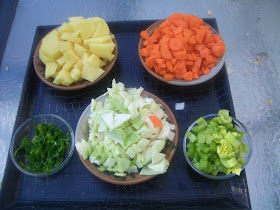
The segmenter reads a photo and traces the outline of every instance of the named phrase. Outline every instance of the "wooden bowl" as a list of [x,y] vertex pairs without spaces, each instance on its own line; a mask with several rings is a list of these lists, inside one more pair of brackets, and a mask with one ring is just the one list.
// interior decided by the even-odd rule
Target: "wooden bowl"
[[[117,177],[113,175],[113,173],[107,171],[101,172],[96,166],[98,165],[91,164],[89,160],[84,160],[80,154],[78,153],[80,159],[84,166],[94,175],[104,181],[109,183],[121,185],[131,185],[141,183],[146,181],[156,176],[157,175],[139,175],[139,173],[135,174],[129,174],[124,177]],[[170,163],[176,150],[178,143],[178,139],[179,135],[177,122],[172,112],[168,106],[160,99],[154,95],[148,92],[143,91],[141,95],[143,97],[149,97],[154,99],[157,103],[162,104],[162,108],[168,117],[167,120],[176,126],[175,135],[173,142],[167,140],[165,148],[162,152],[166,154],[166,157]],[[80,142],[83,138],[87,141],[89,134],[88,118],[90,114],[90,103],[82,114],[78,122],[75,135],[75,143]],[[104,102],[107,95],[107,93],[100,96],[94,100]]]
[[45,76],[45,65],[39,58],[39,50],[42,43],[42,40],[40,41],[35,50],[35,52],[33,58],[33,63],[35,71],[41,80],[46,84],[54,88],[62,90],[75,90],[80,89],[91,86],[92,85],[98,82],[102,79],[110,72],[114,65],[117,59],[118,53],[118,47],[116,41],[114,37],[113,41],[115,45],[115,49],[114,49],[113,53],[115,56],[112,61],[111,61],[104,67],[103,68],[105,72],[100,76],[93,82],[87,81],[88,80],[83,80],[79,82],[73,83],[72,85],[68,86],[61,85],[57,85],[53,83],[53,78],[46,79]]
[[[145,69],[153,76],[158,79],[166,83],[179,86],[188,86],[200,84],[209,80],[215,76],[222,68],[224,64],[225,60],[225,57],[226,51],[223,55],[223,56],[218,59],[214,67],[210,69],[210,73],[207,75],[202,75],[198,78],[200,79],[195,79],[191,81],[182,80],[178,79],[175,79],[171,81],[166,80],[163,76],[156,74],[153,70],[148,68],[145,63],[144,58],[145,57],[141,56],[140,51],[144,46],[143,43],[144,41],[141,36],[140,39],[138,47],[138,52],[140,60]],[[153,32],[167,19],[163,19],[156,22],[150,26],[146,29],[149,35],[149,36],[153,34]],[[214,28],[209,25],[211,28],[212,33],[214,34],[218,34],[218,33]],[[204,22],[205,25],[208,25],[208,24]]]

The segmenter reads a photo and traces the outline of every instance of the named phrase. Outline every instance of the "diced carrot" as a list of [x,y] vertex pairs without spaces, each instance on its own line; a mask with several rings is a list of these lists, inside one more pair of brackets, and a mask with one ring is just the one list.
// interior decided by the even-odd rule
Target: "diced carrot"
[[146,39],[143,43],[144,46],[147,46],[149,43],[148,39],[147,41]]
[[171,31],[167,31],[165,34],[170,38],[172,38],[174,35],[175,34]]
[[157,42],[158,42],[158,41],[160,37],[160,35],[158,34],[153,34],[148,38],[150,39],[146,39],[149,41],[149,44],[153,44]]
[[160,28],[170,27],[171,25],[171,24],[169,20],[170,19],[166,19],[159,27]]
[[161,55],[160,51],[156,50],[151,50],[150,52],[150,56],[154,56],[161,57]]
[[191,57],[192,55],[194,62],[197,58],[197,56],[193,53],[195,52],[191,52]]
[[190,65],[186,65],[187,71],[192,71],[192,67],[194,66]]
[[156,63],[156,59],[159,57],[156,56],[149,56],[151,57],[147,57],[145,61],[146,66],[150,69],[152,69]]
[[199,68],[195,66],[192,67],[192,72],[198,72],[199,70]]
[[205,30],[200,29],[198,30],[197,31],[196,38],[197,42],[201,44],[203,41],[205,34]]
[[163,76],[164,75],[168,72],[165,70],[163,70],[158,73]]
[[216,43],[221,40],[222,40],[220,36],[221,35],[215,34],[213,34],[213,38]]
[[153,50],[158,50],[159,52],[160,48],[160,45],[158,44],[153,44]]
[[193,34],[189,40],[188,39],[188,44],[193,45],[195,45],[197,41],[196,40],[195,34],[194,36]]
[[197,46],[196,44],[194,48],[199,51],[207,47],[203,44],[197,44]]
[[192,72],[187,72],[182,75],[184,79],[184,80],[189,81],[191,81],[193,78]]
[[178,60],[175,58],[174,58],[171,60],[173,65],[175,65],[176,64]]
[[193,34],[193,33],[194,32],[189,29],[184,29],[183,32],[183,34],[187,42],[189,39],[190,39]]
[[225,52],[225,48],[223,46],[217,45],[213,45],[211,49],[212,50],[212,54],[217,57],[221,57],[224,53]]
[[210,43],[209,41],[206,45],[209,49],[213,47],[212,46],[216,43],[212,41]]
[[166,69],[166,64],[159,64],[159,67],[165,69]]
[[159,58],[157,60],[156,58],[156,63],[160,64],[164,64],[165,63],[165,59]]
[[160,46],[165,44],[168,43],[168,42],[170,39],[171,38],[166,35],[164,35],[160,41]]
[[204,76],[205,75],[206,75],[210,73],[210,71],[208,67],[203,71]]
[[212,55],[208,55],[205,59],[209,65],[211,62],[212,64],[213,60]]
[[202,58],[202,64],[207,66],[208,64],[207,60],[204,58]]
[[198,79],[199,77],[197,73],[198,72],[192,72],[193,78],[194,79]]
[[201,65],[202,58],[200,57],[198,57],[194,63],[194,66],[198,68],[199,69]]
[[155,73],[157,73],[158,74],[161,70],[158,65],[159,64],[155,64],[154,67]]
[[210,63],[208,66],[209,69],[213,68],[215,64],[214,63]]
[[159,118],[153,115],[152,115],[150,116],[149,117],[149,118],[152,122],[155,127],[163,127],[162,123]]
[[145,48],[143,48],[140,50],[140,54],[144,57],[148,57],[149,55],[149,51]]
[[182,51],[173,52],[175,51],[172,52],[175,58],[177,58],[179,60],[185,60],[186,58],[186,51],[182,50]]
[[186,56],[186,60],[191,61],[195,61],[197,59],[194,59],[192,55],[189,53],[187,53]]
[[203,43],[205,43],[206,44],[210,42],[211,39],[210,39],[212,35],[212,32],[209,30],[207,30],[206,29],[204,38]]
[[167,71],[172,72],[173,72],[173,67],[172,60],[166,60],[166,63]]
[[170,81],[174,80],[175,76],[173,73],[168,73],[164,75],[164,78],[169,81]]
[[185,61],[181,61],[177,68],[177,71],[180,71],[182,74],[182,72],[186,72],[186,66]]
[[183,49],[184,47],[180,39],[176,38],[171,38],[169,42],[169,46],[171,50],[176,51],[184,50]]
[[191,66],[195,64],[193,63],[195,62],[191,61],[186,60],[185,63],[188,67],[188,65]]
[[217,57],[212,55],[212,59],[213,63],[216,63],[218,59],[217,58]]
[[149,52],[153,49],[153,45],[150,45],[150,44],[146,46],[146,48]]
[[183,79],[183,75],[179,73],[176,73],[175,76],[176,79]]
[[148,32],[145,30],[146,31],[141,31],[140,35],[144,40],[145,38],[145,40],[149,38]]
[[178,67],[181,62],[182,61],[177,61],[173,68],[173,72],[176,72]]
[[198,70],[197,74],[199,75],[197,76],[201,76],[203,74],[202,70]]
[[205,48],[201,50],[200,49],[200,54],[201,58],[205,58],[211,54],[211,50],[207,49],[209,48]]
[[192,45],[188,45],[188,53],[190,53],[194,51],[194,46]]
[[168,59],[172,59],[173,57],[171,52],[167,43],[166,44],[162,44],[160,47],[160,53],[162,58]]
[[173,32],[175,35],[180,34],[182,33],[184,28],[181,26],[177,27],[173,30]]

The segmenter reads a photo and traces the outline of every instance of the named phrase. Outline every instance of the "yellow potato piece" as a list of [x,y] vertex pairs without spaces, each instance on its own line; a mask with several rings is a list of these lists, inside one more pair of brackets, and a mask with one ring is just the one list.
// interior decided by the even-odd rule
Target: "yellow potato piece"
[[59,38],[59,34],[56,30],[52,30],[48,35],[43,38],[41,47],[40,48],[45,55],[51,59],[55,60],[61,57],[61,53],[59,49],[58,42],[60,41]]
[[43,53],[41,47],[39,50],[39,59],[45,64],[49,62],[53,62],[54,60],[48,57]]
[[80,45],[76,43],[74,45],[74,50],[77,54],[78,56],[82,57],[82,55],[88,50],[86,49]]
[[71,49],[67,51],[63,54],[63,55],[65,59],[66,63],[67,62],[73,59],[79,60],[81,58],[73,51],[75,50]]
[[53,76],[56,72],[58,68],[58,64],[55,62],[48,62],[47,64],[46,62],[45,76],[47,79],[51,77],[53,77]]
[[59,49],[61,53],[65,53],[67,51],[71,49],[74,49],[74,44],[72,42],[66,41],[59,41]]
[[67,41],[74,42],[80,44],[82,43],[82,39],[77,37],[74,37],[71,32],[63,32],[60,37],[60,39]]
[[82,61],[80,60],[73,66],[81,70],[83,69],[83,65],[84,65]]
[[79,81],[81,78],[81,70],[76,67],[75,67],[71,70],[70,74],[71,78],[75,81]]
[[105,72],[104,70],[91,64],[87,62],[86,62],[83,68],[81,76],[82,78],[91,82],[93,82],[101,75]]
[[99,57],[105,58],[109,60],[110,61],[115,56],[113,55],[112,57],[112,53],[115,47],[115,44],[90,44],[89,46],[92,53],[98,56]]

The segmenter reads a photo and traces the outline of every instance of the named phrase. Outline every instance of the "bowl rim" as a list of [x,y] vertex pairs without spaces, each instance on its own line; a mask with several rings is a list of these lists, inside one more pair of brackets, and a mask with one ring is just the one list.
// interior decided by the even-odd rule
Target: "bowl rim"
[[[113,180],[109,178],[106,176],[101,175],[95,172],[87,165],[87,161],[89,162],[89,160],[85,160],[83,159],[81,155],[77,152],[80,159],[82,163],[87,169],[87,170],[95,176],[104,181],[108,183],[120,185],[132,185],[141,183],[147,181],[158,175],[141,175],[141,179],[131,181],[127,181]],[[160,103],[170,114],[170,115],[174,120],[175,121],[171,123],[174,124],[176,128],[175,132],[175,136],[173,142],[175,146],[174,150],[173,151],[172,150],[168,159],[169,163],[170,163],[174,156],[179,142],[179,129],[176,118],[175,117],[173,113],[167,104],[162,100],[158,97],[151,93],[144,90],[143,89],[142,93],[148,96],[149,96]],[[81,115],[76,128],[75,137],[75,144],[77,141],[77,135],[79,127],[81,127],[80,124],[82,124],[82,116],[86,114],[87,109],[90,109],[91,103],[85,108],[85,109]],[[100,98],[105,97],[109,93],[107,92],[97,97],[95,100],[99,100]],[[125,88],[126,90],[131,88]],[[129,174],[125,175],[128,176],[128,175]]]
[[[199,174],[207,178],[215,180],[224,180],[233,177],[238,175],[232,173],[224,176],[216,176],[211,174],[207,174],[195,168],[191,162],[191,161],[187,155],[186,156],[187,150],[187,139],[188,139],[184,134],[183,145],[183,153],[185,158],[187,162],[191,167],[191,168]],[[248,145],[250,149],[246,161],[241,168],[241,173],[247,165],[251,157],[253,149],[253,144],[251,136],[244,124],[240,122],[240,121],[233,117],[232,118],[233,122],[244,129],[248,139],[249,145]],[[210,118],[217,117],[218,115],[216,112],[215,114],[211,114],[203,116],[201,116],[205,119]],[[196,122],[193,122],[188,128],[185,134],[186,134],[190,131],[193,126],[197,124]]]
[[[72,128],[70,124],[65,120],[61,117],[53,114],[38,114],[40,115],[36,115],[29,118],[20,125],[13,134],[10,146],[10,150],[9,151],[12,161],[18,170],[25,174],[36,177],[45,177],[56,173],[62,169],[68,163],[74,152],[75,146],[74,137],[74,133]],[[31,121],[37,118],[41,118],[42,117],[53,117],[60,120],[61,121],[66,125],[69,131],[69,133],[71,137],[71,146],[69,150],[67,155],[64,160],[60,165],[55,168],[50,172],[37,173],[28,171],[22,168],[16,161],[13,153],[14,147],[15,138],[22,128],[24,126]]]
[[[144,61],[143,56],[141,56],[140,52],[143,41],[142,37],[140,35],[140,38],[138,46],[138,54],[140,61],[145,69],[154,77],[157,79],[161,80],[163,82],[174,85],[181,86],[191,86],[201,84],[210,80],[216,76],[221,70],[223,67],[225,62],[226,50],[225,48],[225,51],[222,57],[219,58],[215,66],[211,68],[211,70],[209,74],[207,75],[202,75],[197,79],[191,81],[187,81],[183,80],[175,79],[171,81],[169,81],[165,79],[160,75],[157,74],[152,70],[147,67]],[[146,31],[148,31],[155,27],[156,27],[166,20],[166,17],[165,19],[159,20],[154,23],[147,28]],[[204,24],[210,26],[212,31],[213,31],[218,34],[219,34],[216,29],[215,29],[204,21]],[[152,32],[151,35],[153,32],[152,30]]]
[[[74,90],[82,89],[90,86],[97,83],[98,82],[104,78],[113,68],[116,62],[118,55],[118,47],[117,42],[115,37],[114,35],[113,41],[115,45],[114,51],[113,51],[115,56],[114,57],[105,67],[107,66],[109,67],[105,70],[105,68],[102,70],[106,71],[101,75],[94,81],[92,82],[86,80],[82,81],[84,82],[84,84],[75,86],[71,86],[57,85],[52,82],[49,81],[42,75],[40,73],[39,67],[36,62],[37,59],[41,61],[43,63],[40,59],[39,56],[39,52],[42,42],[42,41],[52,30],[56,29],[61,26],[57,26],[59,27],[54,28],[43,37],[38,44],[35,49],[33,57],[33,66],[35,71],[37,75],[41,80],[42,81],[49,86],[54,88],[56,89],[69,91]],[[43,69],[43,74],[45,71],[45,66]],[[112,32],[111,35],[113,35]]]

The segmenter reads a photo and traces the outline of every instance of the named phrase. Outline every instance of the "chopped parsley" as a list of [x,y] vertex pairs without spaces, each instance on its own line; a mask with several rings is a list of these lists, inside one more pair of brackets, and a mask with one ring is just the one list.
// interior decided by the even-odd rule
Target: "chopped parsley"
[[34,130],[35,135],[30,141],[27,136],[22,139],[20,146],[15,152],[15,157],[20,153],[25,159],[25,163],[20,163],[33,172],[40,172],[38,173],[51,172],[55,168],[59,166],[64,160],[70,148],[70,136],[68,132],[66,134],[62,131],[57,128],[54,123],[49,124],[41,123],[36,127],[34,123],[35,132]]

